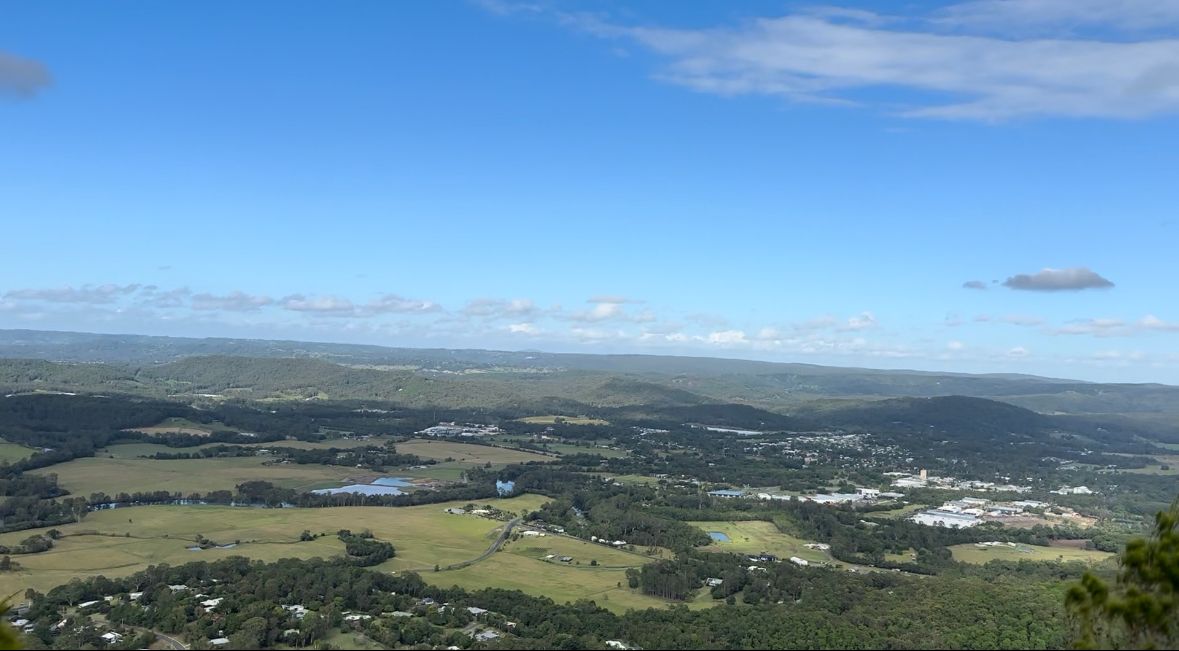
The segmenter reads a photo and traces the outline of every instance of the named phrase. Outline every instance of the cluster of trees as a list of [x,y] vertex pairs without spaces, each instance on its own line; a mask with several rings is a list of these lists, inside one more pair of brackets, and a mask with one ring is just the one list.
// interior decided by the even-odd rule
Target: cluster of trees
[[346,556],[349,562],[360,567],[366,567],[379,564],[395,556],[395,548],[391,543],[376,540],[370,530],[366,530],[358,534],[354,534],[350,530],[344,529],[338,532],[338,538],[345,543]]
[[[366,446],[343,448],[336,447],[308,449],[278,446],[265,448],[267,456],[273,456],[277,460],[284,460],[298,464],[314,464],[362,467],[382,473],[387,467],[413,465],[431,465],[437,463],[434,459],[423,459],[415,455],[398,453],[392,443],[384,446]],[[232,445],[217,445],[202,448],[193,452],[157,452],[147,457],[156,460],[250,457],[260,455],[260,449],[254,446]]]
[[[701,581],[704,576],[723,577],[729,595],[744,601],[743,607],[649,609],[618,615],[586,601],[562,604],[516,591],[493,589],[472,592],[428,586],[415,574],[391,575],[363,570],[345,561],[283,560],[269,565],[237,558],[172,567],[157,566],[123,579],[79,579],[35,597],[29,614],[37,644],[56,649],[77,641],[71,631],[87,623],[85,615],[71,615],[71,622],[56,633],[49,628],[80,602],[136,591],[144,593],[137,601],[120,598],[94,606],[114,627],[141,627],[183,637],[197,646],[213,637],[228,636],[231,648],[267,648],[281,642],[295,646],[313,646],[339,627],[354,627],[383,646],[482,646],[458,631],[477,621],[465,608],[472,605],[490,611],[476,622],[504,632],[504,638],[485,646],[520,649],[563,648],[602,648],[606,639],[622,640],[643,648],[1060,648],[1068,643],[1058,579],[1019,566],[1041,567],[1026,562],[931,580],[888,573],[861,575],[772,563],[766,572],[744,572],[739,557],[717,554],[695,554],[642,570],[636,581],[672,595],[677,584]],[[223,599],[214,610],[199,607],[197,593]],[[300,604],[310,611],[300,621],[283,605]],[[345,623],[348,612],[368,615],[372,618]],[[410,613],[411,617],[382,617],[393,610]],[[167,587],[177,583],[188,587],[177,592]]]

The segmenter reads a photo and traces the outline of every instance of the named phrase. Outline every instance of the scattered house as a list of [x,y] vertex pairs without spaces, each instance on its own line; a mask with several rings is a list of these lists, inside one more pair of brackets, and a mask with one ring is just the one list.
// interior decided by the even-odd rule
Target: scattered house
[[758,499],[766,501],[790,501],[794,499],[792,495],[769,493],[762,492],[757,494]]
[[372,619],[372,615],[364,614],[348,614],[343,617],[343,621],[352,622]]
[[808,543],[803,546],[809,549],[821,551],[830,551],[830,545],[825,543]]
[[808,566],[809,562],[806,560],[796,556],[793,556],[789,558],[790,562],[800,566]]
[[394,611],[390,613],[387,613],[389,616],[401,618],[408,617],[412,617],[413,615],[412,613],[403,611]]
[[709,497],[713,497],[727,499],[731,499],[745,497],[745,491],[739,490],[727,490],[713,490],[708,492]]
[[229,643],[229,639],[225,637],[220,637],[209,640],[209,644],[212,646],[227,646]]
[[470,614],[477,617],[481,615],[485,614],[489,612],[488,610],[476,607],[468,607],[467,610]]
[[102,634],[100,637],[102,639],[108,644],[117,644],[123,639],[123,635],[113,631]]
[[606,646],[612,649],[616,649],[623,650],[631,649],[632,647],[621,641],[617,640],[606,640],[605,642]]
[[460,515],[467,513],[464,509],[456,507],[446,508],[445,512],[449,514]]
[[626,541],[620,540],[616,540],[609,544],[611,544],[615,547],[622,547],[626,545]]
[[879,495],[880,498],[887,499],[899,499],[905,496],[903,493],[895,492],[881,492]]
[[904,488],[925,488],[928,482],[924,479],[909,477],[902,477],[894,480],[891,484],[893,487]]
[[752,565],[747,568],[747,571],[752,572],[756,571],[767,572],[766,568],[754,565]]
[[132,601],[138,600],[142,597],[143,593],[142,591],[138,592],[132,592],[128,594],[128,599]]
[[426,597],[419,600],[419,605],[429,606],[435,604],[435,600],[428,597]]
[[77,607],[80,609],[84,609],[103,602],[100,600],[91,600],[85,602],[79,603]]
[[542,537],[546,535],[544,532],[533,530],[525,530],[521,532],[521,536],[530,537]]
[[486,630],[479,633],[474,636],[476,640],[482,642],[486,642],[497,639],[501,636],[498,632],[491,630]]
[[569,556],[561,556],[559,559],[561,562],[568,563],[573,561],[573,557]]
[[544,560],[551,560],[555,558],[555,554],[549,554],[545,556],[544,555]]
[[213,598],[200,602],[200,605],[207,610],[212,610],[216,608],[223,600],[223,598]]
[[724,579],[711,577],[706,579],[706,585],[709,587],[715,587],[721,585]]
[[864,499],[873,500],[878,499],[881,495],[881,491],[877,489],[865,488],[857,488],[857,494],[861,495]]

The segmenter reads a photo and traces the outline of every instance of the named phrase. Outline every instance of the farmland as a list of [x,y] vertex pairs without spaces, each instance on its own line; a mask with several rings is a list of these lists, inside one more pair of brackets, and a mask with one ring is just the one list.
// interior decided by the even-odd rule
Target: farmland
[[[43,591],[77,576],[124,576],[158,563],[180,564],[197,560],[209,561],[236,555],[268,561],[284,558],[332,557],[344,549],[334,534],[338,529],[371,529],[376,537],[394,543],[398,556],[377,568],[383,570],[425,569],[471,559],[485,551],[503,523],[478,517],[448,515],[442,509],[461,503],[396,508],[344,507],[321,509],[267,509],[220,506],[143,506],[91,512],[81,523],[57,527],[65,536],[48,552],[15,556],[22,570],[0,575],[0,591],[6,594],[32,587]],[[524,496],[503,500],[490,500],[485,503],[514,512],[536,508],[544,501],[543,497]],[[231,549],[187,550],[198,534],[222,544],[242,543]],[[31,530],[0,535],[0,545],[14,545],[29,536],[46,530]],[[328,534],[313,541],[298,542],[303,530]],[[425,572],[427,580],[441,575]]]
[[570,417],[572,416],[549,415],[528,417],[517,419],[522,422],[532,424],[545,424],[550,425],[560,423],[575,425],[609,425],[608,421],[601,419],[582,416]]
[[412,454],[423,458],[439,460],[451,459],[460,463],[470,465],[527,463],[531,461],[550,462],[555,459],[551,456],[525,451],[489,446],[437,440],[414,439],[396,445],[397,449],[401,454]]
[[36,451],[26,446],[17,444],[6,441],[0,440],[0,462],[6,462],[10,463],[22,460],[32,455]]
[[[521,590],[529,594],[547,596],[559,602],[585,598],[597,601],[601,606],[617,611],[633,608],[659,607],[667,602],[640,593],[627,587],[625,571],[628,567],[637,567],[651,560],[640,554],[622,551],[568,537],[550,535],[537,538],[524,537],[511,542],[485,562],[438,575],[424,574],[426,580],[445,586],[455,585],[471,589],[490,587]],[[544,559],[549,554],[557,557],[570,555],[574,560],[568,563]],[[590,564],[594,559],[600,564],[595,567]]]
[[35,471],[39,474],[56,474],[60,484],[72,493],[82,495],[103,492],[108,494],[159,491],[190,493],[197,492],[204,493],[216,490],[232,490],[237,484],[253,480],[267,481],[281,487],[308,490],[329,486],[365,473],[359,469],[341,466],[280,464],[263,465],[267,458],[252,457],[164,460],[128,458],[91,457],[78,459]]
[[1093,550],[1079,549],[1074,547],[1056,546],[1049,547],[1021,544],[1012,547],[1004,545],[979,548],[974,544],[961,544],[949,547],[955,560],[968,563],[981,564],[994,560],[1064,561],[1079,561],[1092,564],[1104,561],[1112,557],[1112,553]]
[[149,434],[189,434],[199,436],[207,436],[217,429],[224,429],[224,425],[216,424],[209,425],[198,423],[182,418],[170,418],[154,426],[135,428],[129,430]]
[[707,532],[717,532],[728,536],[729,540],[716,542],[702,549],[709,551],[747,553],[767,552],[785,559],[794,556],[813,562],[831,561],[829,555],[825,552],[807,548],[804,541],[779,531],[773,523],[762,521],[717,521],[713,522],[697,521],[688,523]]

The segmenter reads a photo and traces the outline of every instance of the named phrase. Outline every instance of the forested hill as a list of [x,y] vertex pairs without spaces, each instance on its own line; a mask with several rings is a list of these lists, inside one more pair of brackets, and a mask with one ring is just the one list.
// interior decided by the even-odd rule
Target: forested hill
[[[600,406],[736,403],[789,414],[797,406],[822,398],[869,400],[904,397],[966,396],[995,399],[1046,414],[1124,415],[1153,424],[1179,419],[1179,387],[1149,384],[1102,384],[1010,374],[994,375],[848,368],[729,359],[643,355],[603,355],[508,351],[389,348],[379,346],[264,340],[179,338],[13,330],[0,330],[0,358],[56,361],[85,364],[71,369],[42,367],[48,383],[65,374],[73,385],[90,378],[112,390],[167,380],[178,393],[201,385],[211,393],[232,387],[232,372],[258,377],[257,391],[284,390],[301,396],[314,385],[339,398],[333,387],[348,385],[347,397],[371,399],[395,397],[406,402],[432,401],[440,387],[428,384],[445,380],[448,388],[475,389],[477,396],[468,406],[526,401],[559,404],[564,400]],[[6,362],[0,378],[16,374]],[[254,384],[239,380],[235,388]]]

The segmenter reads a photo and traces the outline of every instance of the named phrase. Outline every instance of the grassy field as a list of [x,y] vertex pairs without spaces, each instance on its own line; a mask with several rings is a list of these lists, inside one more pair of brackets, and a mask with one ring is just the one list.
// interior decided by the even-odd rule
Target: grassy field
[[217,429],[230,429],[219,423],[207,424],[198,423],[182,418],[169,418],[154,426],[137,428],[129,430],[149,434],[161,434],[176,433],[191,434],[201,436],[207,436]]
[[[1179,455],[1155,455],[1157,460],[1161,463],[1149,465],[1143,468],[1129,469],[1124,472],[1139,474],[1170,475],[1179,475]],[[1162,466],[1164,465],[1168,466],[1165,470]]]
[[251,480],[268,481],[283,487],[304,490],[333,486],[352,477],[371,476],[371,472],[348,467],[307,464],[303,465],[287,464],[264,466],[265,458],[257,457],[197,459],[189,460],[160,460],[125,458],[94,457],[77,459],[34,471],[39,474],[56,474],[60,484],[74,494],[85,495],[100,491],[112,495],[120,492],[159,491],[190,493],[224,489],[231,490],[238,484]]
[[[609,609],[619,612],[632,608],[662,607],[669,602],[642,594],[627,587],[625,571],[628,567],[637,567],[651,560],[639,554],[627,552],[567,537],[550,535],[537,538],[523,538],[510,542],[499,552],[486,561],[460,570],[422,574],[426,580],[447,587],[454,585],[470,589],[493,587],[520,590],[530,594],[547,596],[559,602],[588,598]],[[568,564],[545,560],[547,554],[573,557],[575,562]],[[590,566],[591,560],[597,560],[600,567]]]
[[773,523],[762,521],[720,521],[708,522],[697,521],[688,523],[707,532],[719,532],[728,536],[730,541],[718,542],[700,549],[707,551],[746,553],[768,552],[784,559],[794,556],[813,562],[832,561],[831,557],[826,552],[810,549],[804,546],[806,541],[781,533]]
[[[193,453],[206,448],[225,444],[213,443],[181,448],[171,447],[157,443],[122,443],[102,448],[96,452],[96,456],[111,456],[122,459],[131,459],[161,453]],[[347,439],[335,439],[313,442],[294,440],[241,444],[245,447],[266,448],[283,447],[301,449],[351,448],[369,446],[382,446],[390,439],[383,437],[375,437],[369,440]]]
[[601,419],[578,416],[545,415],[543,416],[535,416],[517,419],[520,421],[531,424],[546,424],[548,425],[555,424],[559,418],[566,424],[579,425],[609,425],[608,421]]
[[627,484],[634,484],[657,485],[660,480],[652,476],[633,474],[625,474],[621,475],[617,474],[602,472],[593,472],[591,473],[586,473],[606,479],[612,479],[620,483]]
[[499,465],[522,463],[532,461],[549,462],[554,461],[555,457],[524,451],[473,444],[458,443],[436,440],[415,439],[396,445],[398,453],[415,455],[428,459],[443,460],[449,458],[469,466],[486,464]]
[[866,515],[875,517],[904,518],[913,513],[927,508],[927,506],[920,504],[909,504],[898,508],[886,511],[875,511]]
[[11,463],[25,459],[35,453],[34,449],[26,446],[6,441],[0,439],[0,462],[6,462]]
[[[520,537],[486,560],[463,569],[435,572],[431,568],[473,559],[488,549],[504,523],[468,515],[450,515],[443,510],[463,503],[456,502],[402,508],[350,507],[315,509],[259,509],[216,506],[142,506],[90,513],[81,523],[57,527],[66,535],[47,553],[15,557],[22,570],[0,574],[0,593],[9,594],[32,587],[43,592],[74,577],[127,575],[161,562],[176,565],[198,560],[209,561],[236,555],[269,561],[285,558],[331,557],[342,553],[342,545],[333,533],[342,528],[371,529],[376,537],[394,543],[398,556],[372,569],[381,572],[416,570],[428,581],[443,586],[514,588],[562,601],[590,598],[613,610],[662,606],[667,602],[627,589],[624,569],[648,562],[644,556],[565,537]],[[526,496],[482,502],[517,513],[534,510],[548,499],[542,496]],[[223,544],[241,541],[234,549],[187,550],[197,533]],[[0,534],[0,544],[12,545],[44,529]],[[543,561],[546,554],[573,556],[581,565]],[[313,541],[297,542],[302,530],[327,534]],[[589,566],[596,559],[602,567]]]
[[[158,563],[180,564],[198,560],[207,561],[238,555],[268,561],[291,557],[332,557],[344,549],[334,534],[341,528],[371,529],[378,538],[394,543],[398,556],[376,568],[382,571],[427,568],[473,559],[488,548],[503,523],[473,516],[457,516],[444,513],[444,509],[460,502],[400,508],[350,507],[315,509],[262,509],[216,506],[150,506],[123,508],[91,513],[81,523],[56,527],[67,535],[49,552],[15,557],[22,570],[0,574],[0,592],[6,595],[32,587],[44,591],[77,576],[124,576]],[[510,499],[481,502],[517,512],[536,509],[548,498],[528,495]],[[242,544],[232,549],[187,550],[197,533],[223,544],[241,540]],[[13,545],[42,529],[0,534],[0,544]],[[328,534],[311,542],[297,542],[302,530]],[[68,535],[81,532],[93,532],[110,535]],[[448,573],[425,572],[427,579]]]
[[982,564],[994,559],[1045,561],[1080,561],[1088,563],[1097,563],[1113,557],[1112,553],[1093,550],[1088,550],[1065,547],[1048,547],[1020,544],[1014,548],[1005,546],[978,548],[972,543],[950,546],[955,560],[968,563]]
[[549,443],[547,447],[550,451],[562,454],[592,454],[601,456],[605,458],[620,458],[628,456],[628,452],[624,450],[618,450],[599,447],[586,447],[563,443]]

